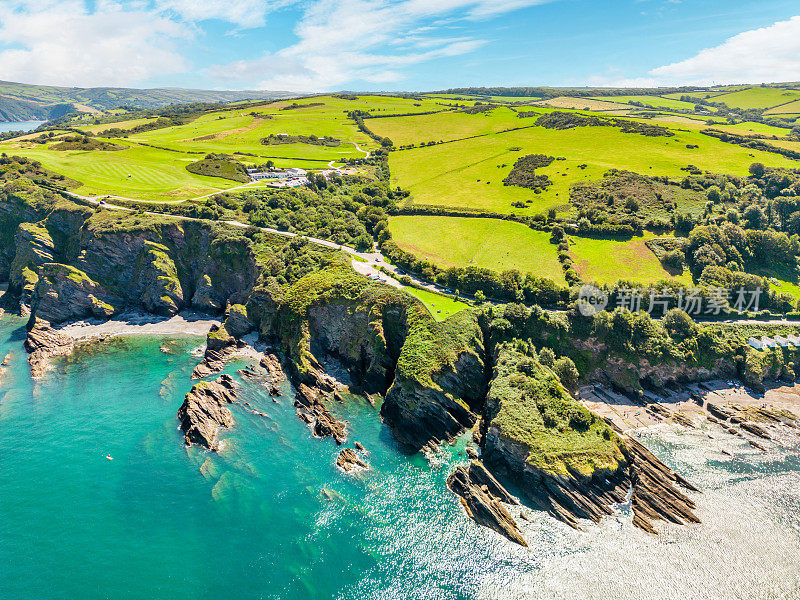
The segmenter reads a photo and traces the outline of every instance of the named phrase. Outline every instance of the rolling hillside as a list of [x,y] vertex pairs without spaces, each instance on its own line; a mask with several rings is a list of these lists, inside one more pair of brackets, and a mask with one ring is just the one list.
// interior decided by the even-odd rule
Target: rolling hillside
[[73,110],[88,112],[108,110],[124,106],[132,106],[138,108],[158,108],[173,104],[200,102],[229,102],[252,99],[258,100],[288,97],[294,95],[288,92],[258,91],[221,91],[172,88],[146,89],[118,88],[72,88],[32,85],[9,82],[0,82],[0,121],[47,120],[59,117]]

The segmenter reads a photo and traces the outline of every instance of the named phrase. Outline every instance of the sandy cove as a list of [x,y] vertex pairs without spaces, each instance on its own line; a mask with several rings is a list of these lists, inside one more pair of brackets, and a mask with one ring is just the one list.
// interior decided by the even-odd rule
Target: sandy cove
[[208,332],[212,325],[221,325],[221,321],[213,318],[204,313],[185,311],[170,318],[162,317],[141,312],[134,312],[124,313],[108,321],[90,320],[79,321],[56,326],[52,328],[59,333],[70,337],[76,341],[86,341],[93,339],[127,335],[190,335],[205,336]]

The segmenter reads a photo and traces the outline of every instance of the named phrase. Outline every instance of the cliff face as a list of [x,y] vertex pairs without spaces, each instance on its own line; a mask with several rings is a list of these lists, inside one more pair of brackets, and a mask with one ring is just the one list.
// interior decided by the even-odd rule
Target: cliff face
[[614,505],[623,501],[632,487],[633,493],[634,525],[653,533],[652,521],[661,519],[679,523],[698,522],[693,512],[694,503],[677,488],[694,489],[635,441],[622,436],[572,398],[553,373],[533,356],[527,356],[511,344],[501,344],[495,351],[494,375],[485,405],[482,442],[483,460],[492,471],[516,482],[522,491],[530,500],[553,516],[577,528],[581,519],[598,521],[604,516],[612,514]]
[[[468,311],[454,316],[442,323],[428,322],[413,328],[405,342],[398,361],[394,382],[388,392],[381,411],[382,416],[399,440],[418,450],[429,443],[449,439],[474,424],[477,417],[475,411],[480,409],[486,389],[486,372],[484,339],[477,312]],[[448,340],[446,344],[436,343],[439,339]]]
[[[169,316],[188,306],[204,310],[220,310],[228,303],[244,303],[258,280],[259,271],[254,254],[246,237],[228,237],[223,230],[209,224],[127,214],[112,216],[105,212],[98,213],[64,200],[47,203],[38,198],[38,204],[18,195],[0,203],[1,236],[8,237],[10,229],[14,229],[13,241],[0,252],[0,269],[6,269],[10,280],[9,292],[20,299],[23,307],[29,305],[37,316],[52,323],[89,316],[108,316],[129,306],[139,307],[149,312]],[[10,260],[9,248],[15,252]]]

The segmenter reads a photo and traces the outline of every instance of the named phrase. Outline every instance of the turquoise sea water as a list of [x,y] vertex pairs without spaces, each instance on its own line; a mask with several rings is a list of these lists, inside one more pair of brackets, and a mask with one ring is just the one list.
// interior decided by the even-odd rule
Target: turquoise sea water
[[333,466],[338,449],[330,440],[315,440],[295,415],[288,386],[277,404],[256,384],[243,383],[242,397],[269,416],[260,418],[234,405],[235,424],[220,455],[184,448],[174,415],[191,386],[192,352],[203,339],[179,338],[171,355],[158,350],[164,338],[128,337],[58,362],[41,382],[31,382],[23,346],[22,320],[6,318],[0,321],[0,361],[10,351],[11,363],[0,377],[0,597],[5,599],[94,598],[290,599],[313,598],[373,599],[548,598],[800,598],[800,469],[795,452],[775,452],[762,459],[744,448],[732,464],[705,435],[668,431],[645,436],[646,445],[705,489],[698,499],[703,526],[665,527],[657,538],[633,529],[625,513],[577,533],[537,511],[523,525],[530,549],[519,548],[467,520],[444,482],[453,464],[463,460],[464,439],[432,464],[421,457],[403,455],[371,405],[354,399],[334,408],[350,423],[350,439],[368,447],[371,472],[345,477]]

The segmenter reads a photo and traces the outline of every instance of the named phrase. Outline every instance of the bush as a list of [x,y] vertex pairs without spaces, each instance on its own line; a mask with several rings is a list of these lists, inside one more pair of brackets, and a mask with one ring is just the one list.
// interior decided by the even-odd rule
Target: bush
[[552,349],[547,347],[543,347],[539,353],[539,359],[540,363],[544,365],[549,367],[553,367],[555,363],[556,359],[555,354]]
[[553,365],[553,370],[558,376],[564,386],[569,389],[574,389],[577,385],[579,378],[579,373],[573,361],[567,357],[562,357],[555,361]]

